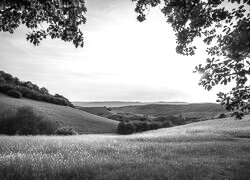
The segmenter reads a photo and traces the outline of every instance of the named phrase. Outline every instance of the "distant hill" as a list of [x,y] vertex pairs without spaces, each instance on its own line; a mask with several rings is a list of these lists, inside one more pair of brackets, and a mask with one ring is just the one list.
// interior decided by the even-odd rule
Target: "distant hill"
[[61,126],[73,127],[78,133],[86,134],[91,133],[115,133],[117,126],[118,122],[116,121],[101,117],[70,107],[66,106],[62,106],[44,102],[32,100],[26,98],[18,99],[10,97],[1,93],[0,94],[0,113],[5,110],[12,109],[16,109],[23,106],[32,106],[37,113],[42,115],[49,120],[56,122]]
[[103,107],[86,107],[76,106],[76,108],[87,112],[93,114],[104,117],[108,117],[112,115],[114,113],[112,113],[107,109],[109,108]]
[[117,113],[131,113],[141,115],[145,115],[158,117],[163,116],[176,116],[181,115],[185,117],[193,117],[197,118],[204,119],[210,118],[218,115],[218,114],[226,112],[224,108],[221,105],[213,103],[196,103],[192,104],[153,104],[137,106],[114,107],[113,106],[112,111],[112,112]]
[[163,101],[157,102],[136,102],[130,101],[132,102],[122,101],[103,101],[87,102],[83,102],[75,101],[77,102],[72,102],[75,106],[88,107],[105,107],[103,106],[110,107],[115,107],[132,106],[146,105],[151,104],[188,104],[185,102],[167,102]]

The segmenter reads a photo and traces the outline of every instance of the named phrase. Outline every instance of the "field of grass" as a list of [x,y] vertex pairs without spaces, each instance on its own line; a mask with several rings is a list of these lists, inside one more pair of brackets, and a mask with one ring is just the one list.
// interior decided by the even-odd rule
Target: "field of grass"
[[219,119],[206,121],[165,129],[161,129],[138,134],[124,136],[112,135],[82,135],[66,137],[50,136],[30,136],[26,137],[16,136],[0,136],[0,179],[23,179],[27,180],[32,179],[104,179],[108,180],[117,179],[121,180],[134,179],[223,179],[249,179],[250,175],[250,121],[249,116],[242,120],[224,119]]
[[136,114],[153,116],[157,117],[164,116],[177,116],[182,115],[183,117],[207,119],[210,119],[217,116],[221,113],[225,113],[225,110],[221,105],[213,103],[196,103],[192,104],[153,104],[136,106],[132,106],[116,107],[112,108],[112,112],[117,113],[131,113]]
[[116,131],[118,122],[105,118],[101,117],[76,109],[66,106],[57,105],[49,103],[23,98],[19,99],[13,98],[6,95],[0,93],[0,113],[5,110],[12,109],[16,109],[23,106],[29,106],[33,107],[35,111],[43,116],[49,120],[56,122],[58,122],[60,126],[72,127],[79,133],[115,133]]

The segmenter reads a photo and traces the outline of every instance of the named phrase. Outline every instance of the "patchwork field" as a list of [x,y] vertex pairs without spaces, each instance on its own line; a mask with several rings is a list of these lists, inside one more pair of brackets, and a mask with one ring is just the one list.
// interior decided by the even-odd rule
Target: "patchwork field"
[[124,136],[112,135],[82,135],[66,137],[50,136],[30,136],[26,137],[16,136],[0,136],[0,179],[23,179],[27,180],[32,179],[105,179],[109,180],[116,179],[201,179],[249,179],[250,175],[250,120],[248,116],[241,120],[236,120],[228,118],[205,121],[166,129],[161,129],[138,134]]
[[7,110],[14,110],[20,107],[25,106],[29,106],[33,107],[35,111],[45,117],[47,119],[59,123],[60,126],[73,127],[77,132],[86,134],[89,133],[115,133],[116,131],[118,122],[105,118],[94,115],[80,110],[65,106],[57,105],[49,103],[23,98],[20,99],[12,98],[6,95],[0,93],[0,112]]

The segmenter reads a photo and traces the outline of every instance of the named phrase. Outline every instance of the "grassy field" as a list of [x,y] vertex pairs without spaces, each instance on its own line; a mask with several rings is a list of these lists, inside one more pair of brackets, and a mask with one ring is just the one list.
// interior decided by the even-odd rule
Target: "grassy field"
[[20,99],[12,98],[0,93],[0,113],[5,110],[12,109],[16,109],[23,106],[32,106],[37,113],[42,115],[49,120],[56,122],[58,122],[60,126],[73,127],[77,132],[82,133],[115,133],[117,126],[118,122],[105,118],[101,117],[76,109],[69,107],[42,102],[28,99],[24,98]]
[[0,136],[0,179],[23,179],[27,180],[32,179],[104,179],[108,180],[117,179],[125,180],[130,179],[215,179],[249,179],[250,175],[250,121],[249,116],[242,120],[224,119],[211,120],[165,129],[161,129],[138,134],[124,136],[112,135],[82,135],[66,137],[48,136],[31,136],[27,137],[15,136],[11,137],[5,136]]
[[157,117],[164,116],[177,116],[181,115],[184,117],[207,119],[210,119],[217,116],[221,113],[225,113],[225,110],[221,105],[213,103],[197,103],[193,104],[153,104],[136,106],[132,106],[116,107],[112,108],[112,112],[117,113],[131,113],[143,115],[148,115]]

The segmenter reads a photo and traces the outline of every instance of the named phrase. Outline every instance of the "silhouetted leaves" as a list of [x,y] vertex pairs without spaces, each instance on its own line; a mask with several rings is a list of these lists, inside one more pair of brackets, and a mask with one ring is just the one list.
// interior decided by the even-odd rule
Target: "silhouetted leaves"
[[[225,106],[227,110],[234,111],[234,115],[238,118],[242,116],[243,112],[248,111],[250,102],[248,101],[250,90],[250,86],[246,84],[248,79],[247,76],[250,75],[250,65],[249,61],[250,53],[250,14],[249,10],[250,6],[250,1],[244,0],[210,0],[206,1],[196,0],[183,1],[171,0],[158,1],[152,0],[142,1],[144,0],[132,0],[137,2],[135,10],[139,15],[137,17],[144,17],[139,20],[145,20],[146,18],[145,14],[152,5],[150,4],[154,3],[154,6],[160,5],[162,13],[166,16],[167,22],[171,24],[173,29],[176,33],[177,41],[177,45],[176,49],[177,53],[185,55],[194,55],[196,47],[192,44],[195,38],[203,38],[203,42],[207,45],[207,51],[208,57],[205,65],[199,65],[195,68],[195,72],[203,74],[200,80],[199,84],[203,86],[206,90],[211,90],[213,86],[220,84],[226,85],[233,80],[235,82],[235,86],[230,92],[225,94],[221,93],[218,94],[218,102]],[[226,3],[234,3],[235,8],[231,9],[225,7]]]
[[42,40],[48,36],[54,39],[56,38],[65,41],[72,42],[77,47],[83,47],[83,34],[79,27],[80,25],[85,24],[86,20],[84,15],[87,11],[84,0],[2,0],[0,3],[0,31],[12,33],[22,24],[33,31],[27,33],[27,40],[35,45],[39,45]]

